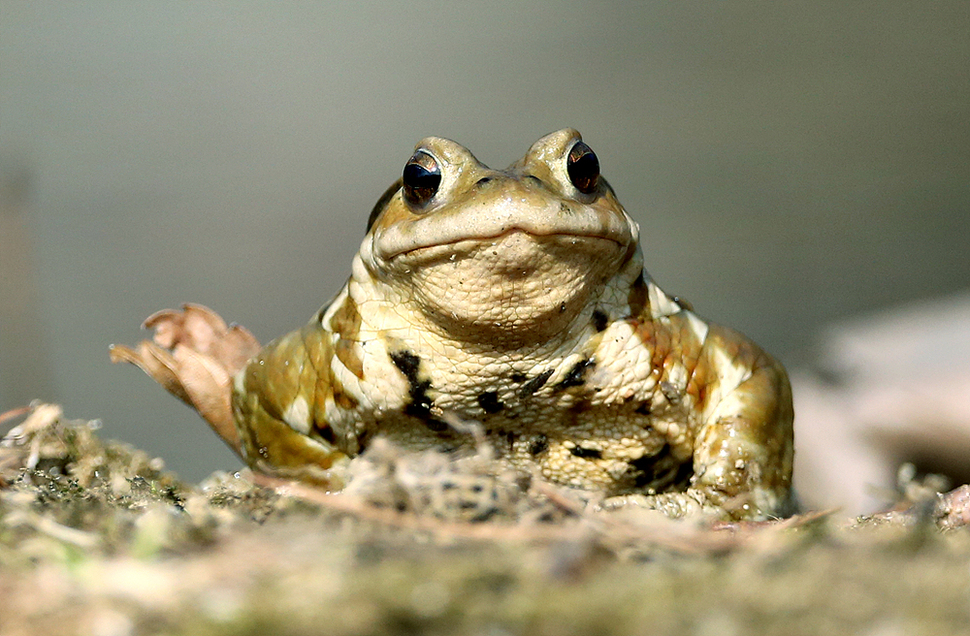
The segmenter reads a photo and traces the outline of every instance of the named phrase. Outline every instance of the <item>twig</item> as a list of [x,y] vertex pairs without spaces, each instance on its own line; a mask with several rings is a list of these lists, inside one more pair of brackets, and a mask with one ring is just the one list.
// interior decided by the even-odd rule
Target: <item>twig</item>
[[377,507],[346,495],[327,493],[304,484],[255,473],[251,476],[257,485],[273,489],[278,493],[318,504],[332,510],[353,515],[360,519],[398,528],[428,532],[440,537],[492,541],[542,541],[573,540],[590,536],[590,531],[611,548],[656,548],[687,555],[719,553],[740,547],[765,532],[776,532],[804,525],[829,515],[832,511],[822,511],[788,519],[745,526],[700,527],[684,520],[654,519],[649,523],[632,523],[612,518],[606,514],[590,512],[581,502],[576,501],[554,486],[541,480],[532,486],[556,505],[576,515],[579,522],[568,526],[559,525],[478,523],[445,521],[429,516]]

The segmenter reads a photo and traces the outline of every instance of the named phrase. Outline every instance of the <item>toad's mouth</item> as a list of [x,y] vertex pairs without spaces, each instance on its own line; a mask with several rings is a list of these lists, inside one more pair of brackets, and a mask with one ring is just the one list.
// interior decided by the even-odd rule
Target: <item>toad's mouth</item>
[[443,253],[450,254],[458,254],[483,246],[535,246],[552,243],[577,245],[594,243],[612,251],[624,246],[616,238],[565,232],[556,232],[545,234],[534,233],[522,228],[512,227],[502,232],[485,235],[472,235],[461,237],[448,241],[440,241],[432,244],[416,246],[393,255],[389,260],[397,258],[412,259],[433,258]]
[[528,215],[514,206],[472,206],[446,214],[431,214],[403,223],[396,223],[375,231],[373,245],[376,255],[385,261],[431,248],[441,249],[469,242],[501,241],[512,235],[519,234],[530,237],[538,241],[560,239],[583,241],[600,240],[611,242],[624,249],[637,242],[636,224],[624,213],[613,210],[573,207],[564,204],[530,208]]

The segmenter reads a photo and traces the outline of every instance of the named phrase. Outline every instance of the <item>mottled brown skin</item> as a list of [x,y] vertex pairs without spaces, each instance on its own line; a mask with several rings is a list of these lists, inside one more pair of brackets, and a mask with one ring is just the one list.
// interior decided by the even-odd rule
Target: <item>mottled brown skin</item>
[[410,448],[457,448],[471,441],[447,423],[456,420],[480,422],[498,457],[513,467],[537,471],[553,482],[606,496],[605,507],[638,504],[676,516],[704,512],[739,518],[757,518],[786,512],[790,504],[792,456],[792,404],[787,375],[775,360],[737,332],[701,321],[684,302],[666,295],[643,270],[637,229],[600,175],[569,172],[580,136],[568,128],[540,139],[520,161],[503,171],[490,170],[455,142],[431,137],[419,143],[417,159],[440,170],[441,182],[429,199],[414,200],[396,183],[377,204],[347,286],[307,326],[268,345],[235,377],[232,404],[245,458],[256,469],[340,488],[345,464],[379,434]]
[[[340,488],[343,479],[331,469],[346,459],[346,455],[333,445],[332,435],[323,412],[324,401],[341,393],[330,372],[329,358],[333,354],[332,347],[319,325],[310,324],[275,341],[261,351],[241,373],[232,397],[233,412],[237,423],[244,456],[251,466],[264,472],[321,483],[331,488]],[[298,434],[283,421],[283,413],[298,395],[311,395],[311,417],[316,424],[309,435]]]

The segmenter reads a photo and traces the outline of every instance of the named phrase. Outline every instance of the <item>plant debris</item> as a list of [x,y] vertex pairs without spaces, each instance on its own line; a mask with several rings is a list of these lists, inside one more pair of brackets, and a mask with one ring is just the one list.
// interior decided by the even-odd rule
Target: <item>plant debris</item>
[[969,633],[970,539],[966,529],[970,491],[966,486],[944,495],[931,491],[934,481],[902,484],[910,498],[886,514],[848,521],[831,512],[812,513],[774,522],[737,524],[673,521],[647,510],[598,511],[594,502],[532,476],[506,471],[482,451],[449,462],[439,453],[407,453],[388,444],[377,444],[359,460],[347,490],[338,494],[251,473],[216,473],[200,485],[186,484],[145,453],[122,443],[101,441],[96,422],[66,420],[59,406],[39,404],[0,417],[0,424],[23,419],[0,441],[0,634],[316,634],[324,627],[329,634],[638,634],[649,624],[651,633],[887,633],[950,634]]

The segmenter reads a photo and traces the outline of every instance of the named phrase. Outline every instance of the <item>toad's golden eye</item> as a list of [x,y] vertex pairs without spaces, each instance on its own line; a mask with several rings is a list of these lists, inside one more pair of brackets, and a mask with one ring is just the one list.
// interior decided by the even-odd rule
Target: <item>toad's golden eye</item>
[[427,203],[436,193],[441,181],[441,170],[435,158],[425,151],[419,150],[414,153],[405,166],[403,173],[403,187],[406,200],[413,205],[421,206]]
[[600,169],[598,159],[590,147],[580,140],[571,149],[567,158],[567,172],[572,183],[581,193],[588,194],[592,193],[597,187],[600,175]]

